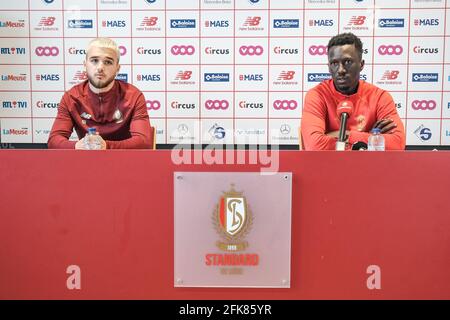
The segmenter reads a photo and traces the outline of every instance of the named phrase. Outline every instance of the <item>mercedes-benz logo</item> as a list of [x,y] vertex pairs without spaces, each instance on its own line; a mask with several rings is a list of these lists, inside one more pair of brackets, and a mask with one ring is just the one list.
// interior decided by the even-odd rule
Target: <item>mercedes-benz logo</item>
[[287,124],[282,124],[280,128],[280,132],[285,135],[290,133],[291,129],[289,125]]
[[189,131],[189,127],[185,124],[179,124],[177,128],[177,129],[181,136],[182,136],[186,135]]

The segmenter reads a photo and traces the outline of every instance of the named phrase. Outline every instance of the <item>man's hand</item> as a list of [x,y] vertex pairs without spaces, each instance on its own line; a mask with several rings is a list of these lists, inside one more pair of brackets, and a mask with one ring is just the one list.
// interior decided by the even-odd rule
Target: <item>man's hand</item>
[[383,133],[389,133],[389,132],[397,127],[397,124],[394,123],[392,119],[379,119],[374,125],[372,129],[377,128],[379,128],[382,134]]
[[[75,149],[78,150],[89,150],[85,148],[85,144],[84,142],[85,138],[81,138],[75,145]],[[106,143],[104,139],[97,133],[97,137],[100,142],[101,147],[100,148],[101,150],[105,150],[106,148]]]
[[[338,139],[339,135],[339,130],[335,131],[331,131],[325,134],[328,136],[331,137]],[[346,130],[345,133],[345,141],[347,141],[349,136],[349,130]]]

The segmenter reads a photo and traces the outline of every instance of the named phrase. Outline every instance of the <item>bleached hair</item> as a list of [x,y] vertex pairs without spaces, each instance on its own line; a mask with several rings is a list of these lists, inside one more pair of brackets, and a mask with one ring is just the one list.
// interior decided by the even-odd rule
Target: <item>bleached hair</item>
[[96,38],[92,40],[91,40],[88,45],[86,51],[86,55],[87,53],[91,47],[96,47],[113,49],[116,53],[118,61],[119,63],[120,57],[120,52],[118,46],[115,41],[109,38]]

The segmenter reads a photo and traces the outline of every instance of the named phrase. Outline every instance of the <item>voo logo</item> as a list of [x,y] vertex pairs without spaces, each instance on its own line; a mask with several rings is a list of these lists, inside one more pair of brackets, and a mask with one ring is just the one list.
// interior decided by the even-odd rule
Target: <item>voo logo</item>
[[35,49],[36,56],[57,56],[59,53],[59,49],[56,47],[42,47],[40,46]]
[[328,51],[327,50],[327,46],[321,45],[315,46],[317,45],[314,45],[310,46],[309,50],[308,50],[311,55],[326,55]]
[[226,100],[208,100],[206,101],[205,102],[205,108],[208,110],[224,110],[228,109],[229,105],[229,102]]
[[119,47],[119,52],[121,56],[122,56],[126,55],[127,51],[126,47],[121,45]]
[[433,110],[436,108],[437,104],[434,100],[414,100],[411,105],[414,110]]
[[296,109],[298,105],[296,101],[294,100],[276,100],[273,102],[273,106],[275,110],[294,110]]
[[179,45],[175,45],[171,47],[171,53],[174,55],[192,55],[195,53],[195,49],[194,46],[190,45],[187,46],[183,45],[177,46]]
[[251,56],[255,55],[259,56],[263,54],[263,47],[258,45],[259,46],[241,46],[239,49],[239,53],[244,56],[248,55]]
[[381,45],[378,49],[378,53],[381,55],[400,55],[403,53],[403,49],[402,46],[398,45]]
[[147,110],[156,110],[160,109],[161,105],[161,103],[157,100],[146,100],[146,104]]

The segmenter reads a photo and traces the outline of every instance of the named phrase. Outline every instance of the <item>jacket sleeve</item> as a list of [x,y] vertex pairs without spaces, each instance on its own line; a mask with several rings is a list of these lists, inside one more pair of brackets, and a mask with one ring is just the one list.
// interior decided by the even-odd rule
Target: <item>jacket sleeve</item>
[[[397,112],[392,96],[386,91],[380,96],[377,106],[376,120],[387,119],[392,119],[395,124],[397,125],[395,129],[388,133],[382,134],[385,139],[385,150],[405,150],[406,139],[404,126]],[[352,130],[349,135],[349,143],[352,144],[358,141],[368,142],[369,132],[360,132]],[[373,128],[367,128],[369,131]]]
[[316,91],[310,90],[305,97],[301,122],[301,137],[305,150],[334,150],[336,146],[336,139],[326,135],[326,130],[327,108],[324,101]]
[[74,149],[75,147],[76,141],[68,141],[73,131],[73,121],[70,114],[69,109],[69,105],[70,101],[67,93],[65,93],[62,98],[60,103],[58,107],[58,112],[53,124],[49,137],[48,142],[48,148],[53,149]]
[[114,141],[108,140],[106,141],[107,149],[151,149],[153,145],[152,141],[149,117],[147,111],[144,95],[140,93],[135,105],[130,125],[130,130],[131,138],[125,139],[126,140]]

